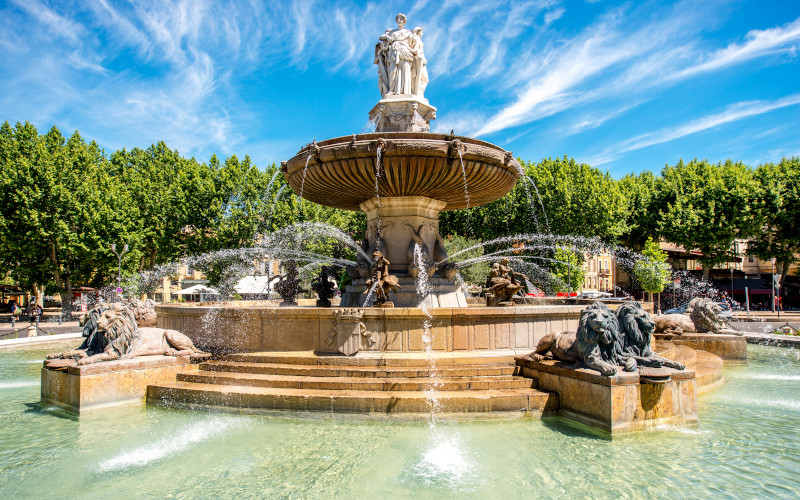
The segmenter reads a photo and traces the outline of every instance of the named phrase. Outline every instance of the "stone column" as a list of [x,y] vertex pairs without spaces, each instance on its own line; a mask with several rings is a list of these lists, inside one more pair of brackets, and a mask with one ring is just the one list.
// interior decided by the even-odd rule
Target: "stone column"
[[414,241],[414,231],[418,233],[428,250],[432,254],[439,226],[439,214],[446,206],[445,202],[421,196],[412,196],[408,197],[375,197],[360,204],[360,209],[367,214],[368,222],[367,237],[371,248],[375,248],[375,242],[378,235],[376,229],[380,227],[380,235],[385,246],[384,254],[391,264],[390,268],[393,273],[400,275],[406,275],[410,261],[408,257],[409,247]]

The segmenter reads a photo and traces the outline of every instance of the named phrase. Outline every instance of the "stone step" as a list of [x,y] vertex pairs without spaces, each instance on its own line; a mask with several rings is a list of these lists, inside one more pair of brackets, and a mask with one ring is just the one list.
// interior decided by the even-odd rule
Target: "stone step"
[[409,367],[342,366],[338,365],[301,365],[278,363],[259,363],[226,361],[222,360],[202,363],[199,367],[199,371],[250,373],[320,377],[362,377],[385,378],[410,378],[439,376],[444,378],[478,376],[507,376],[515,374],[516,369],[515,365],[501,364],[438,366],[431,368],[427,366]]
[[392,391],[424,391],[430,389],[435,382],[438,391],[494,390],[532,388],[532,380],[520,377],[506,376],[463,377],[445,378],[386,378],[364,377],[323,377],[276,375],[254,373],[202,372],[178,373],[177,381],[209,384],[302,389]]
[[653,350],[657,355],[671,359],[674,359],[675,349],[675,344],[671,342],[664,340],[656,340],[654,345]]
[[472,353],[434,353],[428,356],[423,354],[381,353],[361,352],[353,356],[349,356],[334,354],[318,354],[311,351],[304,352],[259,352],[230,354],[220,358],[224,361],[310,365],[405,367],[426,366],[433,360],[437,367],[461,365],[504,364],[514,365],[514,353],[492,351],[479,355]]
[[683,363],[687,369],[693,369],[697,362],[697,351],[687,346],[679,345],[675,345],[671,356],[666,356],[673,360]]
[[696,376],[698,394],[702,394],[718,387],[724,382],[723,367],[724,363],[723,359],[716,355],[702,350],[696,350],[697,361],[694,369]]
[[439,413],[455,413],[523,412],[541,415],[543,411],[558,409],[558,398],[556,394],[528,388],[522,389],[455,391],[436,392],[434,401],[429,400],[429,394],[423,391],[339,391],[235,386],[181,382],[148,385],[147,402],[164,405],[224,407],[246,409],[312,411],[363,413],[406,413],[429,414],[433,403]]

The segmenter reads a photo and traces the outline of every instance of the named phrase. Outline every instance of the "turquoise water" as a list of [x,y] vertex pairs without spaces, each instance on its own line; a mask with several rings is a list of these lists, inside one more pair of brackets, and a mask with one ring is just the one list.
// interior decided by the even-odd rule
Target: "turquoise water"
[[555,419],[538,419],[438,422],[433,428],[425,422],[373,420],[331,415],[302,418],[198,412],[141,406],[118,408],[72,420],[51,408],[39,408],[39,374],[43,353],[60,350],[61,346],[0,351],[0,498],[42,497],[129,498],[446,498],[464,494],[472,498],[550,498],[573,494],[580,498],[664,497],[669,498],[797,498],[800,494],[800,352],[784,348],[749,346],[749,366],[725,368],[726,385],[699,399],[699,424],[686,428],[668,426],[607,441],[572,428]]

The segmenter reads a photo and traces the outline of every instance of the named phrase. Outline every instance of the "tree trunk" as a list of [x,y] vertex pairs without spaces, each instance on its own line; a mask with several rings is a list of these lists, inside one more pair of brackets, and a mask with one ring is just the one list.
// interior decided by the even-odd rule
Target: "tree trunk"
[[61,299],[61,314],[63,320],[72,319],[72,283],[69,277],[69,269],[62,274],[60,263],[57,255],[56,242],[51,240],[50,245],[50,257],[51,261],[54,265],[54,279],[57,286],[61,289],[60,293]]
[[61,314],[63,319],[67,320],[71,318],[72,306],[72,299],[73,301],[72,291],[64,290],[60,292],[61,302]]
[[702,276],[705,281],[708,281],[710,274],[711,269],[712,267],[711,266],[704,263],[702,265]]
[[34,295],[35,299],[35,303],[43,308],[44,306],[44,286],[40,286],[34,283],[33,286]]

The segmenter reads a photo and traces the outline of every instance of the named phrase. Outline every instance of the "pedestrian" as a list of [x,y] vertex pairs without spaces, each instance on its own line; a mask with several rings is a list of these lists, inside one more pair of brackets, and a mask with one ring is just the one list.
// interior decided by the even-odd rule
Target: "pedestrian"
[[20,316],[22,312],[22,308],[18,305],[16,301],[12,301],[11,304],[11,312],[12,328],[14,328],[16,323],[19,319],[19,315]]
[[41,316],[43,315],[43,311],[42,307],[38,304],[34,303],[32,305],[31,324],[35,321],[37,329]]

